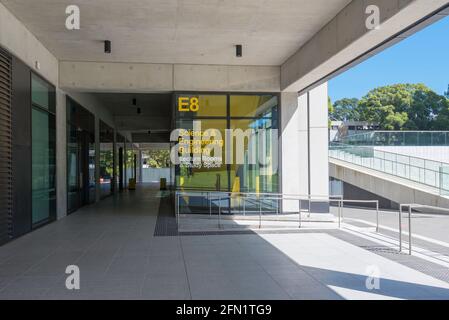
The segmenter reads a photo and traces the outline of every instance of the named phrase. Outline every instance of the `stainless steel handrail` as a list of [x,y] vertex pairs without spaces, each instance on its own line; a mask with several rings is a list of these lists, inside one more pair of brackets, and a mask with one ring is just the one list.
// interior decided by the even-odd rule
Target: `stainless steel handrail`
[[[344,203],[376,203],[376,232],[379,232],[379,200],[355,200],[343,199],[343,196],[324,196],[320,195],[316,196],[310,195],[297,195],[277,194],[267,193],[259,194],[255,193],[213,192],[209,191],[187,192],[181,191],[183,192],[176,191],[176,200],[177,206],[176,211],[177,217],[177,221],[179,221],[180,209],[180,202],[179,200],[181,196],[198,197],[202,197],[206,194],[209,205],[209,215],[212,215],[211,205],[212,199],[218,199],[218,228],[221,229],[221,199],[229,199],[237,197],[243,198],[243,206],[245,209],[245,199],[249,196],[258,196],[254,198],[259,199],[259,206],[258,210],[259,216],[259,228],[262,228],[262,200],[291,200],[299,202],[299,229],[302,225],[303,202],[307,201],[309,205],[309,215],[311,211],[311,203],[325,201],[330,203],[333,202],[338,202],[338,226],[340,229],[343,216]],[[265,195],[270,197],[259,197]],[[246,215],[246,211],[244,208],[244,215]],[[277,216],[279,213],[277,210]]]
[[402,252],[402,218],[403,208],[406,207],[408,208],[408,226],[409,248],[409,255],[412,255],[412,227],[411,218],[413,209],[430,209],[436,211],[446,212],[449,213],[449,209],[445,208],[438,207],[426,205],[416,204],[400,204],[399,209],[399,251]]
[[345,199],[342,199],[338,200],[331,200],[334,201],[338,201],[339,203],[339,212],[338,216],[339,222],[339,228],[341,225],[341,221],[343,218],[343,213],[344,203],[375,203],[376,205],[376,231],[378,234],[379,230],[379,200],[355,200]]

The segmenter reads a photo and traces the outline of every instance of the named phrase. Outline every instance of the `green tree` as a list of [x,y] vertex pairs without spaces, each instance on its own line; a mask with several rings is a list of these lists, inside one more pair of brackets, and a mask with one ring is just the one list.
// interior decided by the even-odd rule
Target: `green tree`
[[344,98],[336,101],[333,105],[333,110],[330,116],[333,121],[359,121],[360,116],[357,110],[358,103],[358,99],[354,98]]
[[155,168],[163,168],[170,167],[170,150],[166,150],[163,149],[159,150],[150,150],[144,151],[144,153],[147,157],[147,163],[150,167]]
[[328,95],[328,115],[329,113],[328,122],[328,126],[330,129],[331,125],[331,121],[333,120],[331,116],[333,114],[334,110],[333,103],[332,105],[331,99]]
[[443,96],[439,95],[423,84],[396,84],[377,88],[371,91],[360,100],[356,109],[359,114],[361,120],[379,124],[380,128],[384,130],[431,130],[444,125],[443,116],[438,122],[438,115],[448,112],[448,99]]

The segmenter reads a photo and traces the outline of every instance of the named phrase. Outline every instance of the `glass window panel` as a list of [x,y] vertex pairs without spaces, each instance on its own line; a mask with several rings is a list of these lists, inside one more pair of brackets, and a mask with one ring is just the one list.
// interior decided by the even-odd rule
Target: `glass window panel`
[[277,96],[269,95],[231,95],[230,100],[230,117],[267,117],[273,108],[277,107],[278,103]]
[[78,197],[78,164],[79,160],[78,153],[78,148],[77,129],[75,126],[68,124],[67,131],[68,136],[67,147],[67,173],[68,191],[67,189],[68,197],[68,211],[71,212],[77,209],[79,200]]
[[33,108],[32,111],[32,223],[34,224],[47,221],[53,216],[55,208],[55,197],[56,193],[55,186],[55,116],[37,108]]
[[113,182],[114,160],[114,148],[113,141],[114,143],[113,129],[106,125],[104,122],[100,121],[100,182],[100,186],[101,198],[110,195],[113,191]]
[[233,131],[235,135],[243,134],[240,139],[244,143],[239,143],[236,138],[233,138],[233,158],[230,167],[231,191],[236,192],[261,192],[266,193],[278,191],[278,150],[277,146],[278,136],[278,132],[270,119],[241,119],[239,120],[231,120],[230,127]]
[[40,107],[48,110],[51,112],[55,111],[53,100],[54,89],[48,84],[43,80],[37,76],[33,74],[31,79],[32,83],[32,102]]
[[[185,133],[182,137],[185,141],[189,139],[193,142],[193,137],[187,133],[196,132],[204,133],[210,129],[215,129],[219,135],[215,136],[203,136],[201,141],[205,142],[200,147],[202,152],[207,145],[209,149],[221,150],[221,164],[216,163],[211,166],[204,166],[204,158],[199,167],[190,167],[187,163],[179,165],[176,176],[176,182],[178,187],[182,190],[188,189],[201,190],[209,190],[228,191],[228,177],[227,166],[224,159],[224,140],[227,123],[226,119],[202,119],[197,121],[201,124],[201,128],[193,131],[193,120],[177,120],[177,128],[184,129]],[[193,160],[193,149],[199,145],[193,145],[188,156]],[[210,158],[219,156],[212,151],[209,154]],[[193,166],[193,161],[190,162]]]

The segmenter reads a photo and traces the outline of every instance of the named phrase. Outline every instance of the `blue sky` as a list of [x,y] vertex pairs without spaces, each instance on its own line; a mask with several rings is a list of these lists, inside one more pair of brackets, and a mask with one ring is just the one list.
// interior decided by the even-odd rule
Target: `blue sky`
[[360,98],[372,89],[381,86],[399,83],[424,83],[436,92],[442,94],[447,90],[449,82],[449,16],[426,28],[342,74],[329,81],[329,94],[333,102],[344,97],[352,98],[353,97]]

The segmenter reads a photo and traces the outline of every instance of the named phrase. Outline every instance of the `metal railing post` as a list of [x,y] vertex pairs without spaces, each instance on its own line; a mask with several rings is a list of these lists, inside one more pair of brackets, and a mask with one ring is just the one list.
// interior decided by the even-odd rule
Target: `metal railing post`
[[399,214],[399,252],[402,252],[402,205],[400,205]]
[[211,217],[212,213],[211,204],[210,192],[206,193],[208,194],[209,208],[209,214]]
[[412,255],[412,234],[411,219],[412,211],[412,207],[410,204],[409,209],[409,217],[408,215],[409,225],[409,255]]
[[299,228],[303,227],[302,226],[302,215],[301,217],[302,211],[302,201],[303,200],[299,199]]
[[338,200],[338,227],[341,228],[341,214],[342,200]]
[[376,201],[376,232],[379,233],[379,201]]
[[218,229],[221,229],[221,195],[219,195],[219,203],[218,218]]
[[243,215],[246,216],[246,196],[243,196]]
[[259,229],[261,229],[261,222],[262,210],[261,197],[259,197]]

